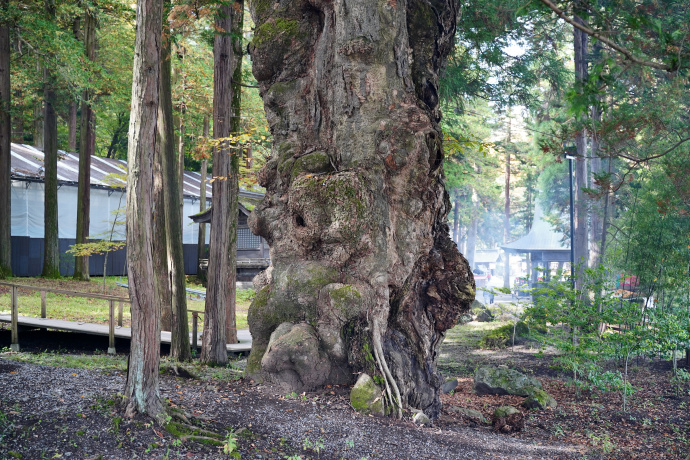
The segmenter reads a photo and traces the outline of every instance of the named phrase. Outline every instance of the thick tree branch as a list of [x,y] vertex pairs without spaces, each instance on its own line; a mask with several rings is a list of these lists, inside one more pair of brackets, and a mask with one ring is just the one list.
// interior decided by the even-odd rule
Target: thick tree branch
[[562,19],[574,27],[595,38],[608,46],[614,50],[622,54],[629,60],[638,64],[670,72],[678,69],[664,64],[638,58],[630,51],[626,49],[594,30],[568,17],[563,10],[562,10],[550,0],[539,0],[548,7]]

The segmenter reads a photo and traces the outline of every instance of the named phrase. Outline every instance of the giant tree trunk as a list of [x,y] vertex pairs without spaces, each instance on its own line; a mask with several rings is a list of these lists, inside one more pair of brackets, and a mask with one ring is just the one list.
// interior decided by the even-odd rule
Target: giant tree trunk
[[266,238],[271,246],[271,264],[265,285],[251,304],[248,320],[254,343],[246,371],[255,379],[266,379],[295,392],[328,384],[352,382],[354,372],[374,373],[384,378],[386,399],[398,417],[402,406],[417,407],[433,418],[439,415],[441,378],[436,368],[437,351],[445,332],[470,305],[476,291],[469,267],[450,238],[446,218],[451,206],[442,182],[442,151],[438,104],[438,73],[453,44],[457,11],[454,0],[347,1],[299,0],[287,3],[252,2],[251,9],[256,27],[252,47],[253,72],[259,84],[274,141],[272,155],[258,177],[268,192],[249,220],[253,232]]
[[[82,97],[79,159],[79,174],[78,191],[76,244],[82,244],[87,243],[89,238],[90,214],[90,185],[91,157],[94,153],[95,141],[95,116],[92,106],[93,91],[88,88],[83,91]],[[93,10],[94,6],[86,6],[84,25],[84,41],[86,58],[93,63],[96,57],[96,11]],[[89,281],[89,256],[76,256],[75,261],[74,279]],[[71,142],[72,131],[69,134]],[[76,111],[74,115],[76,121]]]
[[230,32],[236,30],[242,20],[243,2],[239,1],[231,5],[223,4],[217,13],[215,25],[217,31],[214,43],[214,73],[213,134],[215,139],[221,139],[214,149],[212,176],[213,174],[211,231],[212,239],[210,246],[208,273],[208,285],[205,309],[204,334],[201,358],[202,362],[227,363],[226,343],[235,343],[237,339],[233,324],[231,329],[227,327],[230,320],[234,324],[237,220],[238,214],[238,181],[239,159],[227,141],[222,140],[231,135],[233,127],[237,128],[238,114],[236,119],[233,104],[237,87],[231,83],[236,70],[241,64],[241,44],[239,50]]
[[[588,249],[587,210],[587,203],[584,191],[587,185],[586,144],[586,132],[583,128],[576,136],[577,159],[575,163],[575,219],[573,233],[573,244],[575,264],[575,287],[580,289],[583,276],[583,269],[588,265]],[[587,47],[588,35],[574,27],[574,59],[576,83],[582,86],[587,78]]]
[[[11,260],[11,127],[11,96],[10,73],[10,45],[9,24],[5,20],[0,25],[0,215],[4,216],[0,221],[0,280],[12,275]],[[0,5],[0,11],[6,14],[9,7],[9,0],[1,0]]]
[[137,20],[131,110],[128,147],[127,216],[127,262],[132,321],[132,336],[127,378],[124,394],[127,415],[131,416],[137,412],[158,416],[164,412],[159,389],[160,335],[160,312],[156,298],[157,294],[153,267],[152,190],[152,167],[156,145],[159,96],[159,65],[161,45],[162,0],[138,0],[137,5]]
[[180,204],[180,187],[182,186],[176,156],[174,138],[172,96],[171,81],[170,39],[165,39],[161,56],[160,87],[159,116],[158,125],[162,165],[164,206],[167,264],[165,271],[156,275],[165,277],[170,288],[171,310],[171,356],[180,361],[186,361],[191,359],[188,322],[187,321],[186,285],[184,270],[181,209]]
[[[60,278],[59,263],[58,217],[58,190],[57,167],[58,156],[57,141],[57,116],[55,110],[56,97],[55,92],[55,78],[50,69],[47,65],[44,69],[44,120],[43,124],[44,130],[43,140],[44,146],[44,169],[45,173],[44,188],[44,252],[42,276],[48,278]],[[46,15],[50,21],[55,21],[55,7],[54,0],[46,0],[45,5]]]

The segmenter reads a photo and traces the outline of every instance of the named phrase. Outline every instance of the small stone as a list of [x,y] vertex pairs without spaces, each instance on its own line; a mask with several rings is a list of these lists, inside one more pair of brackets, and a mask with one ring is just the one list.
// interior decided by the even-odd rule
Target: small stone
[[482,413],[476,410],[460,407],[450,407],[449,411],[461,414],[463,416],[475,422],[485,424],[489,421],[484,417]]
[[448,378],[442,387],[441,390],[443,394],[448,394],[455,390],[457,388],[458,384],[458,380],[456,379]]
[[549,394],[545,391],[540,389],[534,388],[531,394],[522,404],[523,407],[530,409],[536,409],[541,410],[549,408],[555,408],[557,404],[556,400]]
[[366,415],[370,414],[380,416],[384,416],[384,408],[381,388],[376,385],[371,377],[367,374],[363,373],[359,377],[351,391],[350,398],[351,405],[355,411]]
[[415,424],[423,426],[431,426],[431,421],[427,415],[420,411],[414,415],[413,420]]

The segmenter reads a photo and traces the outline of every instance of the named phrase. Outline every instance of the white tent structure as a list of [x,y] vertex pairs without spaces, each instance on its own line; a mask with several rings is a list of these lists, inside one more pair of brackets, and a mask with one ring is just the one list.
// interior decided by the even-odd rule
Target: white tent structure
[[[11,147],[11,208],[12,268],[16,276],[34,276],[41,273],[43,256],[44,218],[44,153],[32,146],[13,143]],[[92,156],[91,171],[90,239],[111,239],[125,241],[124,210],[126,203],[126,161]],[[60,151],[58,165],[58,232],[61,256],[61,273],[69,276],[73,271],[73,257],[64,252],[76,241],[77,201],[79,155]],[[196,273],[198,233],[199,225],[193,222],[188,216],[199,213],[199,200],[201,180],[200,172],[184,171],[183,242],[185,251],[185,271],[189,274]],[[125,260],[125,250],[110,254],[107,270],[108,274],[124,274]],[[90,274],[103,275],[103,256],[90,257]],[[241,190],[241,199],[257,202],[264,196],[260,193]],[[262,242],[259,237],[237,239],[259,248]],[[211,203],[211,186],[207,190],[207,208]],[[112,225],[116,221],[120,221],[120,225]],[[209,231],[205,240],[209,243]]]

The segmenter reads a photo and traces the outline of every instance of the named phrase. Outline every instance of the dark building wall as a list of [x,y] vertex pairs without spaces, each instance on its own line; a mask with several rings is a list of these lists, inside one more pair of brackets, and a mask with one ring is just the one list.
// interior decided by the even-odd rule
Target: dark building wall
[[[40,276],[42,271],[44,244],[43,239],[26,237],[12,236],[12,269],[15,276]],[[122,249],[109,253],[106,270],[108,276],[126,276],[126,247]],[[75,243],[75,239],[59,239],[60,261],[60,271],[62,276],[72,276],[74,269],[74,257],[66,252]],[[197,275],[197,244],[184,244],[183,249],[185,271],[186,275]],[[89,261],[89,271],[91,276],[103,276],[103,266],[105,254],[90,256]],[[268,258],[268,252],[267,245],[263,244],[264,248],[246,250],[238,249],[238,258],[253,258]],[[248,270],[241,270],[238,274],[238,281],[250,281],[259,270],[254,269],[244,273]]]

